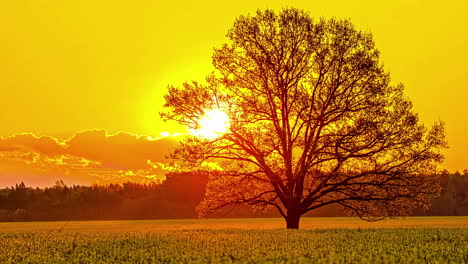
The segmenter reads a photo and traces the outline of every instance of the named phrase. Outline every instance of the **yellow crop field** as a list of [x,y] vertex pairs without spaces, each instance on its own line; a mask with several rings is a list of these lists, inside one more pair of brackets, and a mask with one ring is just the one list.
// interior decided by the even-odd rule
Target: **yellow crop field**
[[372,223],[368,223],[356,218],[303,218],[300,230],[286,230],[282,219],[232,219],[109,221],[48,222],[0,223],[0,263],[468,263],[468,217],[412,217],[407,219],[388,220]]

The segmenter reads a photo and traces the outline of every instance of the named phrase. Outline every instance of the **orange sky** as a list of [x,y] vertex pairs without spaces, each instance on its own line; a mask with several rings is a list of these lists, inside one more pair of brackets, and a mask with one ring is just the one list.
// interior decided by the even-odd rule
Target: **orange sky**
[[[147,1],[85,0],[77,1],[47,0],[17,0],[0,2],[0,138],[0,186],[25,179],[34,184],[48,184],[55,179],[64,178],[72,182],[86,183],[98,181],[80,168],[69,172],[66,178],[64,167],[56,172],[52,165],[25,164],[26,160],[13,162],[11,158],[12,141],[17,133],[33,133],[39,136],[47,136],[61,146],[62,155],[70,155],[69,166],[76,166],[77,159],[95,160],[101,169],[119,172],[123,169],[110,166],[98,155],[90,155],[102,144],[133,144],[130,139],[114,138],[114,134],[120,131],[142,141],[155,142],[139,135],[159,136],[161,132],[183,132],[184,128],[162,122],[158,116],[168,84],[179,84],[187,80],[202,80],[211,69],[211,50],[225,41],[225,35],[237,16],[253,12],[258,8],[296,7],[308,10],[313,17],[327,17],[350,18],[357,27],[372,32],[386,69],[390,71],[393,81],[405,83],[407,95],[413,100],[415,109],[427,125],[439,120],[445,121],[450,148],[446,152],[445,168],[453,171],[468,168],[468,142],[465,138],[468,121],[468,107],[464,106],[468,98],[468,50],[465,43],[468,43],[468,4],[464,1],[421,1],[402,0],[382,2],[367,1],[238,1],[225,4],[221,1]],[[100,129],[99,139],[85,143],[87,153],[70,151],[71,139],[78,134],[92,133],[92,129]],[[27,143],[15,143],[15,153],[41,153],[39,159],[51,159],[55,154],[45,154],[30,142],[41,140],[37,138]],[[143,150],[142,161],[161,162],[160,158],[148,158],[154,151]],[[140,169],[149,170],[151,165],[125,167],[133,173]],[[117,156],[118,163],[124,163],[130,147]],[[41,174],[37,174],[37,166],[42,166]],[[159,153],[166,152],[165,148],[158,148]],[[112,149],[111,145],[107,145],[103,151]]]

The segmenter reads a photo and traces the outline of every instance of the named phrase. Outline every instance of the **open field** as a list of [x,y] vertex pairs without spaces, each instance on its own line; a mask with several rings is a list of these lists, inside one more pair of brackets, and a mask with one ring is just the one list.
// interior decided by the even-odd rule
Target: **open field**
[[49,263],[216,263],[369,263],[468,263],[468,217],[413,217],[404,219],[368,223],[355,218],[304,218],[301,223],[301,230],[285,230],[283,219],[236,219],[190,220],[118,221],[44,222],[24,223],[0,223],[0,263],[28,263],[32,262]]

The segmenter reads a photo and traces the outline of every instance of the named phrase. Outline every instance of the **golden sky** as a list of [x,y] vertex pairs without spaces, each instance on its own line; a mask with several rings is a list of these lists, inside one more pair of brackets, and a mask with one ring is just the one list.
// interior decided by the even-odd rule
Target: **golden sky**
[[[237,16],[254,12],[258,8],[271,8],[294,7],[308,10],[313,17],[350,18],[358,28],[372,32],[386,69],[391,73],[393,83],[402,82],[423,122],[429,125],[438,120],[445,121],[450,148],[446,152],[445,168],[453,171],[468,168],[468,142],[465,137],[468,124],[468,69],[466,65],[468,60],[468,3],[460,0],[434,1],[411,0],[381,1],[272,1],[242,0],[233,2],[213,1],[149,1],[86,0],[74,1],[52,0],[17,0],[0,2],[0,144],[0,185],[31,178],[33,183],[41,183],[39,176],[6,158],[13,147],[6,143],[14,141],[23,154],[41,152],[31,145],[33,141],[56,142],[70,157],[70,163],[75,165],[77,158],[100,162],[101,169],[135,173],[140,167],[114,168],[103,161],[101,156],[90,154],[104,142],[113,142],[120,147],[140,139],[142,146],[158,140],[139,135],[158,137],[161,132],[184,132],[184,128],[163,122],[158,118],[167,84],[179,84],[187,80],[201,80],[212,70],[211,57],[213,48],[225,42],[225,35]],[[86,141],[87,150],[85,154],[71,151],[71,140],[80,134],[93,134],[99,141]],[[145,149],[141,157],[146,164],[143,169],[151,169],[149,162],[162,162],[159,158],[148,158],[154,151]],[[43,139],[30,135],[32,141],[19,147],[16,135],[20,133],[33,133]],[[43,169],[50,182],[65,172],[54,174],[52,170]],[[73,170],[68,175],[87,175],[74,182],[93,182],[81,180],[92,174]],[[122,164],[128,148],[120,148],[122,157],[116,159]],[[127,135],[121,138],[115,135]]]

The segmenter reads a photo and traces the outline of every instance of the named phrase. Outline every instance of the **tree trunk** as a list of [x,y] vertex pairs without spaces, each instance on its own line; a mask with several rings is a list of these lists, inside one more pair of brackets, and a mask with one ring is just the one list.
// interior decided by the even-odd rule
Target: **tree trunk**
[[299,229],[299,223],[301,215],[299,212],[298,214],[296,210],[288,210],[286,217],[286,225],[287,229]]

